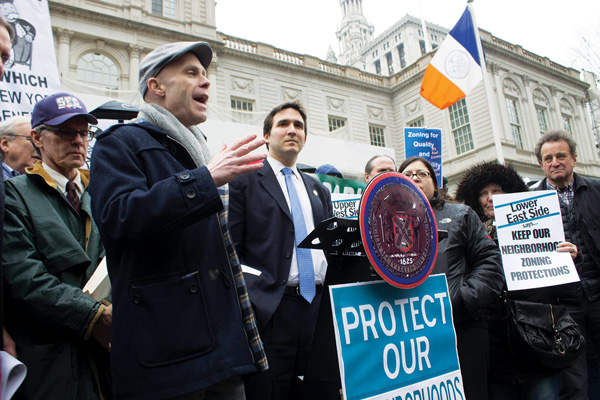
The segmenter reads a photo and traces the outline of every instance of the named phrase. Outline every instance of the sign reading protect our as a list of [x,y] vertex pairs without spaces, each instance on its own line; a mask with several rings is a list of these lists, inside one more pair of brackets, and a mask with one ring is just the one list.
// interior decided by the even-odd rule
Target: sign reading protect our
[[558,198],[555,191],[537,191],[529,192],[505,194],[493,196],[495,218],[504,271],[509,291],[557,285],[580,281],[573,262],[569,253],[555,252],[557,245],[565,240],[561,214]]
[[445,398],[452,399],[465,399],[456,346],[456,337],[453,325],[451,304],[445,275],[432,275],[423,284],[411,289],[400,289],[380,281],[330,286],[330,292],[342,386],[346,399],[392,399],[396,400]]

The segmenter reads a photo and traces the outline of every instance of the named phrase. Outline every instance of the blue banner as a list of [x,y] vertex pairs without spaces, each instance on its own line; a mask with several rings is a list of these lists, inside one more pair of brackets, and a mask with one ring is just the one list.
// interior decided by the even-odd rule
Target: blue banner
[[442,154],[441,133],[441,129],[417,128],[404,128],[405,136],[405,159],[415,156],[422,157],[428,160],[433,167],[435,171],[438,182],[438,186],[442,188]]
[[445,275],[432,275],[420,286],[410,289],[398,289],[382,281],[331,286],[330,290],[343,391],[346,399],[386,399],[403,400],[437,398],[464,399],[464,392],[456,348],[456,339],[452,318],[452,310]]

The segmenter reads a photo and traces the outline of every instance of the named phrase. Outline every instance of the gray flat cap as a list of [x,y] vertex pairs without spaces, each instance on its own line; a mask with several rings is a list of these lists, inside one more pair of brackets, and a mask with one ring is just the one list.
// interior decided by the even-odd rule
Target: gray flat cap
[[164,45],[159,47],[150,53],[140,62],[139,77],[139,88],[143,99],[147,91],[147,83],[150,78],[157,76],[160,71],[169,63],[181,56],[189,52],[195,54],[204,68],[207,70],[212,60],[212,50],[209,44],[205,42],[177,42]]

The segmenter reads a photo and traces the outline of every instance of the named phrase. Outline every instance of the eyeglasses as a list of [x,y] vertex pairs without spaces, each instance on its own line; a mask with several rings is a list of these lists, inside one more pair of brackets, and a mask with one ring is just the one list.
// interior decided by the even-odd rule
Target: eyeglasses
[[46,127],[45,129],[54,133],[60,137],[65,140],[72,140],[78,135],[81,137],[82,141],[87,142],[91,141],[96,136],[97,130],[91,131],[93,130],[77,130],[70,128],[58,128]]
[[7,136],[16,137],[21,137],[25,138],[30,141],[31,141],[31,137],[28,135],[12,134],[7,134]]
[[420,179],[425,179],[430,177],[431,176],[429,172],[424,170],[421,170],[416,172],[408,171],[403,173],[404,176],[410,179],[412,179],[415,175]]

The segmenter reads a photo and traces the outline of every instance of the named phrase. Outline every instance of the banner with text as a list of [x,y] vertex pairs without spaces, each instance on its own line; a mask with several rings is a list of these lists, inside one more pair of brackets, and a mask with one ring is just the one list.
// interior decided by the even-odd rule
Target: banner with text
[[329,189],[331,193],[334,217],[339,217],[357,219],[362,193],[366,185],[364,182],[360,182],[348,179],[344,179],[322,174],[315,174],[322,183]]
[[493,195],[493,199],[495,218],[504,271],[506,279],[508,290],[517,290],[558,285],[578,281],[579,277],[569,253],[555,251],[558,244],[565,240],[561,214],[557,194],[554,190]]
[[4,120],[16,115],[29,116],[36,102],[49,95],[61,91],[61,87],[58,71],[47,0],[21,0],[13,2],[3,2],[0,12],[5,19],[12,25],[15,31],[15,37],[13,41],[10,59],[6,65],[4,74],[0,78],[0,119]]
[[417,128],[404,128],[405,138],[405,159],[415,156],[422,157],[428,160],[434,169],[438,182],[438,186],[442,188],[442,154],[441,133],[441,129]]
[[451,304],[445,275],[432,275],[423,284],[411,289],[400,289],[381,281],[330,286],[330,292],[342,386],[346,399],[392,399],[396,400],[419,399],[460,399],[465,397],[456,348],[456,337],[453,325]]

